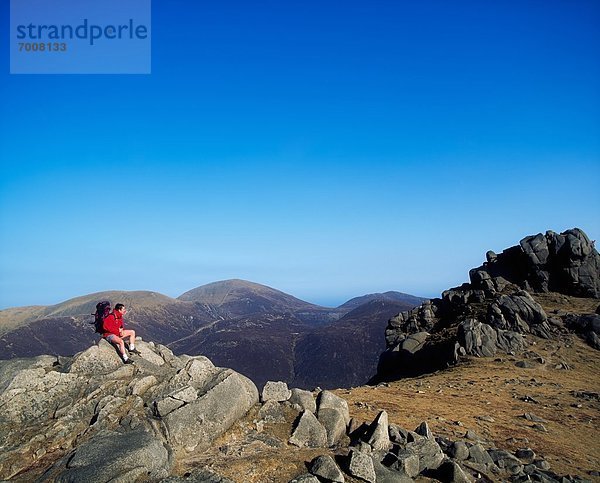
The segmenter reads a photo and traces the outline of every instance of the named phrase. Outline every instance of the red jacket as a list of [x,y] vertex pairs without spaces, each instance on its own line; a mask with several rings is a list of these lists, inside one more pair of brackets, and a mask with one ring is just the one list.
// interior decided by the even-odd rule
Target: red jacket
[[103,323],[103,328],[104,330],[103,337],[107,337],[108,335],[113,334],[120,337],[120,331],[123,327],[123,320],[122,315],[118,314],[113,311],[108,316],[104,318]]

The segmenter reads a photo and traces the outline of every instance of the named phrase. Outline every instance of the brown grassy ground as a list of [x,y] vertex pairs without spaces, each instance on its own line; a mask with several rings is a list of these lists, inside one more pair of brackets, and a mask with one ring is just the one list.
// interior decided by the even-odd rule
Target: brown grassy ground
[[[350,390],[337,390],[338,394],[350,401],[352,415],[362,420],[372,420],[381,408],[388,412],[390,421],[408,429],[415,429],[423,420],[428,422],[434,434],[445,436],[453,440],[462,439],[467,429],[471,429],[497,447],[512,450],[528,446],[551,463],[552,470],[560,474],[576,474],[587,477],[587,471],[600,469],[600,440],[597,427],[600,407],[598,399],[587,400],[576,396],[574,392],[600,393],[600,385],[597,374],[600,363],[600,353],[573,336],[572,343],[557,343],[536,339],[530,349],[545,359],[545,364],[535,363],[533,358],[513,357],[471,359],[462,365],[430,375],[400,381],[377,387],[362,387]],[[522,417],[527,412],[546,420],[542,424],[547,430],[534,429],[535,423]],[[535,366],[527,370],[516,367],[515,361],[527,360]],[[554,366],[562,362],[568,364],[572,370],[555,369]]]

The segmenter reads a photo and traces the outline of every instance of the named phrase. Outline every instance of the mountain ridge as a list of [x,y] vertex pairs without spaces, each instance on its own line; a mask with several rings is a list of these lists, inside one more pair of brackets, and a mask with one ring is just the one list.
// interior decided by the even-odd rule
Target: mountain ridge
[[[342,342],[347,352],[342,355],[353,368],[353,378],[345,379],[349,385],[363,383],[374,370],[373,357],[365,347],[379,352],[385,348],[381,333],[390,314],[381,312],[369,304],[373,300],[386,300],[400,310],[414,306],[392,301],[394,297],[406,297],[399,292],[388,292],[385,299],[379,294],[370,294],[352,299],[342,308],[321,307],[267,286],[239,279],[229,279],[200,286],[174,298],[152,291],[106,291],[84,295],[50,306],[21,309],[20,317],[14,317],[19,309],[0,311],[0,359],[47,354],[69,356],[94,343],[98,337],[89,324],[97,302],[104,299],[125,303],[128,309],[124,324],[145,339],[164,344],[179,354],[206,355],[221,366],[230,367],[249,377],[260,386],[272,378],[292,382],[296,379],[305,387],[336,385],[345,370],[344,365],[328,363],[330,353],[343,354],[336,346]],[[336,330],[336,326],[311,336],[316,329],[329,326],[360,307],[355,307],[358,300],[365,302],[364,313],[354,321],[356,329],[343,333],[349,326]],[[312,344],[303,341],[315,340],[320,337],[317,361],[324,361],[324,368],[306,362],[309,355],[303,355],[298,347],[312,352]],[[304,371],[296,366],[301,359]]]

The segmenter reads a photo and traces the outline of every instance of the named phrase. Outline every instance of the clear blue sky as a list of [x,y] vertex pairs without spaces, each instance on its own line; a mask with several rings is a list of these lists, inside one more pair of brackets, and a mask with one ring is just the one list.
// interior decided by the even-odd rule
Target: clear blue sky
[[2,1],[0,60],[0,307],[53,303],[100,290],[154,290],[174,297],[199,285],[227,278],[242,278],[266,284],[312,302],[333,305],[367,292],[394,290],[430,297],[467,280],[469,268],[481,264],[488,249],[500,251],[530,234],[580,227],[593,239],[600,237],[600,5],[595,1],[472,1],[276,2],[154,0],[152,14],[152,75],[8,75],[8,1]]

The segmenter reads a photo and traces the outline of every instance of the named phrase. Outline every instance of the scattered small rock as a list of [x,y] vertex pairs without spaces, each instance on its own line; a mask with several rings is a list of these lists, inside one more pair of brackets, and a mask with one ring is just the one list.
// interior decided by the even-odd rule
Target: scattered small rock
[[530,448],[521,448],[516,451],[515,454],[516,457],[525,462],[533,462],[536,456],[535,452]]
[[272,401],[282,402],[287,400],[291,397],[291,392],[288,388],[287,384],[284,382],[279,381],[279,382],[268,381],[265,385],[263,389],[261,399],[263,402]]
[[526,420],[538,423],[543,423],[547,422],[546,420],[540,417],[539,417],[532,413],[525,413],[521,416]]

